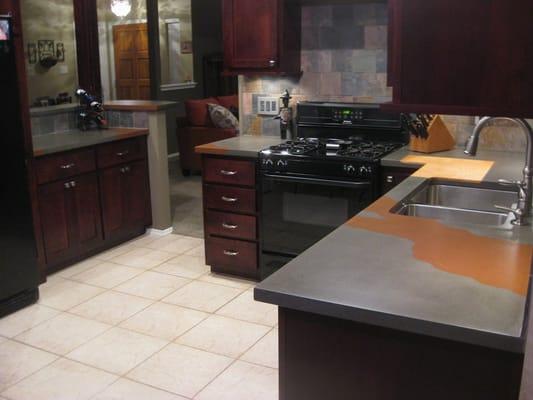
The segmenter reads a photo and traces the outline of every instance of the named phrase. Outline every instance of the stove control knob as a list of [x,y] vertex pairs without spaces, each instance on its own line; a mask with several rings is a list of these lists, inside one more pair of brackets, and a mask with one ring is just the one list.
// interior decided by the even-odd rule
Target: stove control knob
[[345,164],[344,167],[345,172],[346,172],[350,175],[354,175],[356,172],[356,168],[354,166],[350,164]]
[[282,160],[278,160],[277,165],[277,167],[279,167],[283,168],[288,166],[288,165],[287,161]]
[[272,160],[271,159],[267,159],[263,161],[263,164],[268,167],[270,167],[274,166],[274,164]]
[[359,170],[359,172],[362,176],[366,176],[372,173],[372,168],[368,166],[361,166]]

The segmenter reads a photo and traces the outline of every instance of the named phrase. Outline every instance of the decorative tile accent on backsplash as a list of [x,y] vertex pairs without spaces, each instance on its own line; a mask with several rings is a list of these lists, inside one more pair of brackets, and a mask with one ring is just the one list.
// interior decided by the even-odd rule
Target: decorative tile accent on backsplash
[[[287,88],[293,97],[292,104],[305,100],[344,102],[359,102],[382,103],[392,100],[392,88],[387,87],[387,34],[388,16],[386,3],[367,3],[361,4],[327,5],[304,5],[302,9],[302,40],[301,61],[303,74],[299,77],[241,77],[240,82],[241,96],[240,100],[242,117],[241,130],[244,134],[277,136],[280,132],[278,121],[258,115],[256,103],[259,96],[279,96]],[[525,147],[525,135],[511,124],[498,122],[495,126],[488,127],[480,138],[480,148],[511,151],[523,151]],[[451,132],[456,138],[458,146],[463,146],[475,127],[474,117],[456,116],[444,116],[445,121]]]

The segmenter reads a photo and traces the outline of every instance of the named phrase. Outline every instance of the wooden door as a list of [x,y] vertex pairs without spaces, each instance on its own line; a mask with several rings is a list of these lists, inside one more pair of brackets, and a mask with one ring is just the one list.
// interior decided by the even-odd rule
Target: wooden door
[[113,27],[116,81],[117,99],[122,100],[148,100],[151,98],[150,89],[150,78],[147,23],[139,24],[118,25]]
[[279,34],[279,0],[223,0],[225,66],[229,69],[260,69],[277,68],[279,64],[279,48],[278,44]]
[[98,185],[96,174],[92,173],[78,177],[71,182],[72,187],[71,192],[74,217],[72,224],[72,235],[77,244],[79,253],[84,253],[96,248],[102,244],[103,240],[101,213]]
[[102,170],[100,174],[100,180],[102,209],[104,232],[106,240],[113,240],[126,237],[140,231],[150,224],[151,215],[149,183],[146,160]]

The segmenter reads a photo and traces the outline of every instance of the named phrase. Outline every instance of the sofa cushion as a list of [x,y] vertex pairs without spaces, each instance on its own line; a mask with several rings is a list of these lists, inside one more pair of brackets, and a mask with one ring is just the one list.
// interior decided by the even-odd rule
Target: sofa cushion
[[190,126],[213,126],[209,113],[208,104],[219,104],[219,101],[215,98],[206,98],[208,99],[194,100],[189,100],[185,102],[185,106],[188,120]]
[[228,109],[233,109],[231,108],[238,109],[239,107],[239,99],[238,95],[232,95],[230,96],[221,96],[217,97],[218,103]]
[[239,123],[238,119],[231,113],[231,111],[221,105],[212,103],[208,105],[211,120],[215,127],[225,129],[238,129]]

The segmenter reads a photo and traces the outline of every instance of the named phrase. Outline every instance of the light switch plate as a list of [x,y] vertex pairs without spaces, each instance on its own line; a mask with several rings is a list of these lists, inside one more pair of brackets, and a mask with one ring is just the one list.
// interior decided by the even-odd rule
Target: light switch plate
[[257,102],[258,115],[266,115],[277,116],[279,113],[279,103],[277,97],[258,97]]

